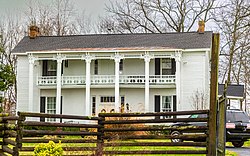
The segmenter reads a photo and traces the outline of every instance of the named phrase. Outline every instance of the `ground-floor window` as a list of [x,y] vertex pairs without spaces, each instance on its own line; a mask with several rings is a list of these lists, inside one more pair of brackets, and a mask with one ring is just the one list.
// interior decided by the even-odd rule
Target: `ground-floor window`
[[[162,96],[161,105],[161,112],[169,112],[173,111],[172,96]],[[171,116],[165,116],[165,118],[171,118]]]
[[[46,103],[47,101],[46,108],[46,113],[52,114],[56,114],[56,97],[47,97]],[[47,121],[52,122],[52,121],[56,121],[56,119],[54,118],[48,118]]]

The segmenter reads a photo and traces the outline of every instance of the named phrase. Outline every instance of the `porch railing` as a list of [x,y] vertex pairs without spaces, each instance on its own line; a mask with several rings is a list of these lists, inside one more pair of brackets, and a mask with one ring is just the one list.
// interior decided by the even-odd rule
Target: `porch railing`
[[[176,84],[175,83],[175,75],[150,75],[149,79],[149,83],[153,85]],[[103,85],[114,84],[115,82],[115,75],[92,75],[91,78],[91,84],[93,85],[97,85],[101,84]],[[119,80],[120,84],[144,84],[145,82],[145,75],[120,75],[120,79]],[[86,77],[84,76],[62,76],[62,85],[85,85]],[[37,85],[41,86],[45,86],[56,85],[57,79],[57,77],[55,76],[38,76],[37,81]]]

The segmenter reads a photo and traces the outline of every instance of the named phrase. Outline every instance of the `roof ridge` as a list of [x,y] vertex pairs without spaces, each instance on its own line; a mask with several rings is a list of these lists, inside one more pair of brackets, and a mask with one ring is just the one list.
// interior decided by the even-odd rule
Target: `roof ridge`
[[[186,33],[200,34],[211,33],[214,31],[206,31],[203,33],[199,33],[196,31],[192,31],[188,32],[174,32],[158,33],[126,33],[122,34],[124,33],[118,34],[91,34],[75,35],[64,35],[58,36],[54,35],[44,36],[38,36],[41,37],[76,37],[80,36],[78,37],[85,36],[124,36],[128,35],[126,36],[139,35],[163,35],[167,34],[165,35],[170,34],[188,34]],[[28,37],[30,36],[26,36],[24,37]]]

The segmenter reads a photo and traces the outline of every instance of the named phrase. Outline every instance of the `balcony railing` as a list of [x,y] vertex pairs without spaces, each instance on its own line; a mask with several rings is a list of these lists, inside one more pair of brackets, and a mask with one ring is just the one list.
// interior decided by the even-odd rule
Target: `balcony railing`
[[[171,84],[175,84],[175,75],[150,75],[149,78],[149,83],[152,85],[158,85]],[[115,75],[92,75],[91,78],[91,84],[94,85],[105,85],[114,84],[115,82]],[[145,84],[145,75],[120,75],[120,79],[119,80],[120,84]],[[84,76],[62,76],[62,85],[85,85],[86,77]],[[37,84],[40,86],[45,86],[56,85],[56,80],[57,82],[56,76],[39,76],[37,80]]]

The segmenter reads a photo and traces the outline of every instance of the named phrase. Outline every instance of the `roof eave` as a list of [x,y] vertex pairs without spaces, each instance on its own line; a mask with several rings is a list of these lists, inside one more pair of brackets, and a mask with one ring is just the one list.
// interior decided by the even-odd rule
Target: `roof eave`
[[60,53],[76,53],[97,52],[109,52],[113,53],[118,52],[150,52],[168,52],[178,51],[187,52],[196,52],[205,51],[209,51],[212,49],[208,48],[203,48],[191,49],[187,49],[169,48],[162,48],[160,49],[135,49],[121,50],[117,49],[113,50],[60,50],[42,51],[29,51],[22,53],[13,53],[13,55],[19,55],[36,54],[43,54]]

